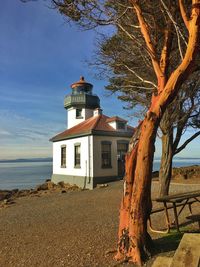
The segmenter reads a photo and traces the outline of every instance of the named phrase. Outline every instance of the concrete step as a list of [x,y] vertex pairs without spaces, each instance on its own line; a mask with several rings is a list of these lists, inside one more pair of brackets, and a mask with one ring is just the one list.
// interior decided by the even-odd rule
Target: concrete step
[[170,267],[200,267],[200,234],[192,233],[188,234],[184,234],[183,238],[182,238],[180,243],[175,253],[171,263]]
[[152,267],[170,267],[171,261],[172,263],[172,258],[168,257],[163,257],[165,256],[161,257],[163,256],[158,256],[155,260],[152,265]]

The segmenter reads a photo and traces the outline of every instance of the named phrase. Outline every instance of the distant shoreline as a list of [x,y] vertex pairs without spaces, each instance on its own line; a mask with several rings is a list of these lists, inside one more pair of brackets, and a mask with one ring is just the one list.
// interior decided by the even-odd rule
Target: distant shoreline
[[[6,159],[0,160],[0,163],[18,163],[35,162],[53,162],[53,158],[49,157],[47,158],[33,158],[23,159],[25,158],[17,159]],[[200,160],[200,157],[174,157],[173,161],[180,160]],[[155,161],[159,161],[162,159],[160,158],[155,157],[154,160]]]
[[19,163],[23,162],[21,163],[32,162],[53,162],[53,159],[51,158],[32,158],[28,159],[12,159],[8,160],[10,159],[6,160],[7,159],[3,160],[0,160],[0,163]]

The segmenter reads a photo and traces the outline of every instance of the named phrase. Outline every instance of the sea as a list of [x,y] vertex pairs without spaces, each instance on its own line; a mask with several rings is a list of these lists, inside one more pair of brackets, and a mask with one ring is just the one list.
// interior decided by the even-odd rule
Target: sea
[[0,190],[5,189],[9,190],[14,189],[29,189],[33,188],[37,185],[44,183],[46,179],[50,179],[52,174],[52,162],[14,162],[10,163],[0,163]]
[[[52,174],[52,162],[11,162],[7,163],[0,163],[0,190],[22,189],[29,189],[34,188],[38,185],[44,183],[46,179],[50,179]],[[196,159],[188,158],[176,158],[173,162],[173,167],[178,167],[196,165],[200,165],[200,158]],[[160,159],[154,159],[153,170],[155,171],[159,170],[160,163]]]

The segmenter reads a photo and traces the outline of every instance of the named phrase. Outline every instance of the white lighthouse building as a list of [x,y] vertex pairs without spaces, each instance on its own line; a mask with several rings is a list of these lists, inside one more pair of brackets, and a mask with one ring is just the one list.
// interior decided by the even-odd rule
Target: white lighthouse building
[[133,134],[134,128],[128,125],[127,126],[127,121],[117,116],[113,117],[109,117],[103,114],[100,105],[100,100],[98,96],[92,94],[93,85],[85,81],[82,76],[79,81],[71,85],[72,93],[66,96],[64,102],[64,106],[67,110],[68,126],[66,130],[58,134],[51,139],[53,143],[53,170],[52,181],[56,183],[63,181],[70,184],[75,184],[82,188],[92,189],[98,184],[116,180],[121,178],[124,173],[124,158],[127,151],[130,138]]

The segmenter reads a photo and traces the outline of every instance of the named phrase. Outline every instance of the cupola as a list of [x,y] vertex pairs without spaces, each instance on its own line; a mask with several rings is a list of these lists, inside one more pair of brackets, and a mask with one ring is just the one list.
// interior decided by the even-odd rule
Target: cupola
[[85,81],[85,80],[83,76],[81,76],[79,81],[75,82],[71,85],[71,94],[65,96],[64,102],[64,106],[68,113],[67,119],[68,121],[68,128],[70,128],[76,125],[93,116],[94,112],[94,110],[100,108],[100,100],[98,96],[93,94],[92,90],[94,86],[90,83]]
[[83,76],[81,76],[79,81],[75,82],[76,83],[71,84],[72,91],[71,94],[66,96],[64,102],[64,106],[67,110],[68,109],[71,107],[77,107],[88,108],[93,109],[100,108],[100,100],[98,96],[92,94],[93,85],[90,83],[86,82]]
[[92,94],[92,90],[93,86],[91,83],[86,82],[83,76],[81,76],[79,81],[76,82],[71,85],[71,87],[73,90],[72,89],[72,94],[82,94],[80,93]]

